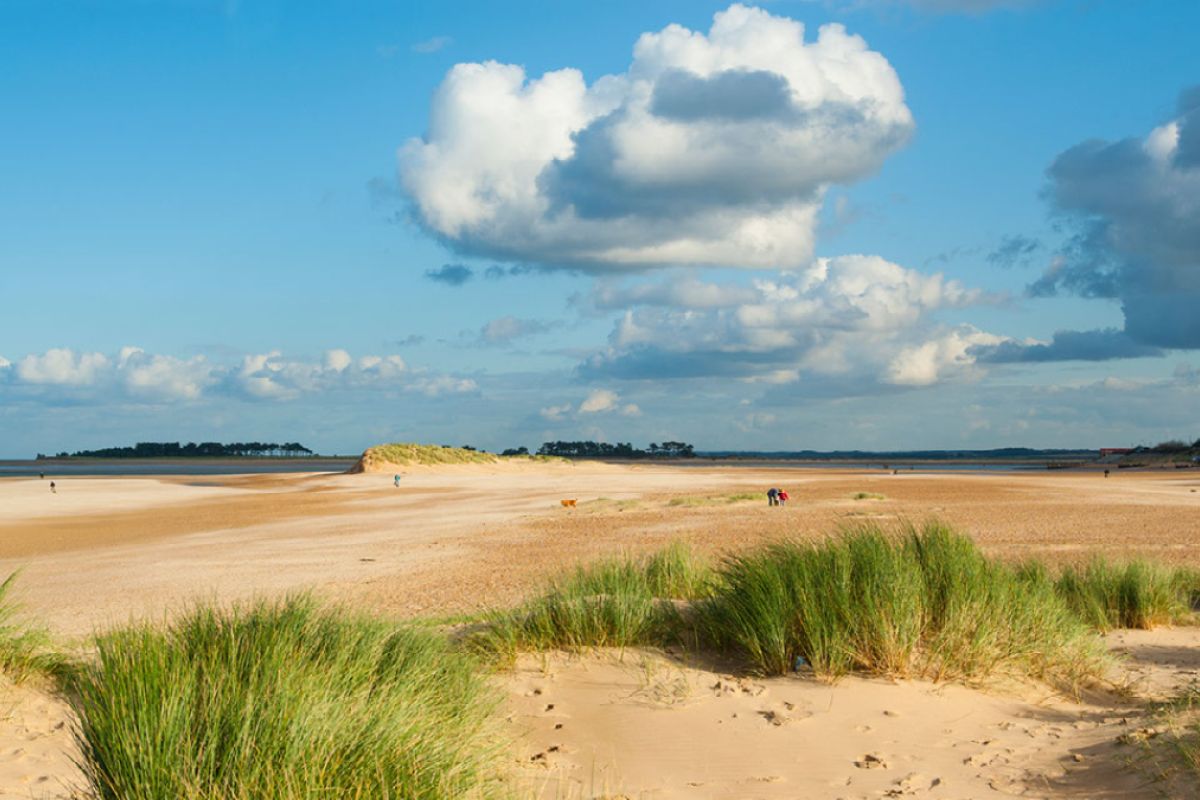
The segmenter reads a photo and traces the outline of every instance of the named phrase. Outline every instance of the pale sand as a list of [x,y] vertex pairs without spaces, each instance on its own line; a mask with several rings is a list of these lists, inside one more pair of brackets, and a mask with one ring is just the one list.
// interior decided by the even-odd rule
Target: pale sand
[[[387,614],[445,614],[516,602],[564,567],[606,553],[649,550],[682,538],[709,552],[723,552],[784,536],[821,537],[845,522],[943,519],[973,534],[987,551],[1007,558],[1081,559],[1096,551],[1118,556],[1135,552],[1200,566],[1200,472],[1087,474],[1049,472],[960,475],[706,467],[521,464],[408,469],[398,490],[389,475],[292,475],[58,480],[57,496],[42,481],[0,480],[0,573],[23,567],[16,594],[33,616],[67,639],[134,617],[159,617],[198,597],[229,600],[303,589]],[[681,707],[663,710],[641,688],[656,681],[598,661],[552,662],[552,688],[573,717],[558,751],[543,757],[555,791],[619,789],[632,797],[855,797],[907,790],[935,797],[979,797],[1028,790],[1027,796],[1136,796],[1138,776],[1110,774],[1114,716],[1131,713],[1110,701],[1079,706],[943,686],[848,680],[834,689],[798,680],[748,682],[766,687],[766,694],[712,690],[719,676],[684,669]],[[62,708],[22,689],[0,734],[0,756],[0,797],[55,797],[35,781],[44,773],[55,786],[70,778],[70,769],[25,767],[35,758],[58,759],[69,738],[60,730],[30,741],[28,719],[53,718]],[[1138,646],[1170,663],[1146,668],[1148,685],[1175,686],[1197,664],[1176,664],[1200,639],[1190,631],[1152,631]],[[531,698],[533,674],[523,670],[512,678],[514,724],[528,730],[522,760],[553,745]],[[794,499],[788,508],[768,508],[765,502],[670,506],[670,499],[763,490],[770,485],[785,486]],[[851,761],[878,752],[889,768],[857,768]],[[885,709],[899,712],[903,725],[871,722]],[[884,500],[853,500],[858,491],[885,494]],[[987,763],[963,763],[987,751],[1000,755]],[[563,498],[578,498],[578,509],[561,508]],[[1085,758],[1056,770],[1075,751]],[[780,712],[777,725],[758,712]],[[992,738],[1004,745],[970,744]]]
[[[1195,797],[1183,774],[1166,783],[1126,764],[1144,757],[1137,747],[1117,741],[1147,725],[1136,702],[1107,695],[1073,703],[1036,687],[1011,686],[987,692],[958,685],[848,677],[831,687],[803,675],[762,680],[687,667],[653,654],[629,652],[584,658],[524,656],[509,681],[508,723],[521,742],[514,759],[523,788],[544,800],[604,797],[684,799],[935,797],[939,798],[1128,798]],[[1133,660],[1140,673],[1173,690],[1195,681],[1200,661],[1194,654],[1178,665]],[[1160,632],[1183,648],[1200,646],[1200,630]],[[1138,660],[1144,640],[1158,639],[1159,633],[1137,632],[1129,648]]]

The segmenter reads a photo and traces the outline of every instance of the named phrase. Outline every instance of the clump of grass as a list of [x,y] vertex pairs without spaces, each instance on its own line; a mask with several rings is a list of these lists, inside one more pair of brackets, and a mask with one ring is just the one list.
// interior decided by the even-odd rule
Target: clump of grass
[[1117,563],[1098,558],[1081,567],[1069,566],[1060,573],[1054,584],[1056,590],[1081,619],[1097,629],[1132,628],[1146,629],[1183,620],[1191,615],[1192,595],[1197,586],[1195,574],[1191,570],[1176,569],[1139,559]]
[[600,511],[602,511],[614,508],[619,511],[636,508],[640,506],[640,501],[636,499],[615,499],[607,497],[600,497],[593,500],[585,501],[579,504]]
[[683,542],[674,542],[667,547],[647,557],[641,564],[651,594],[657,598],[694,600],[708,595],[713,587],[714,574],[711,562]]
[[52,648],[49,634],[44,630],[20,620],[20,608],[11,597],[11,591],[19,573],[14,571],[0,585],[0,672],[17,684],[36,676],[58,679],[70,670],[70,661],[66,656]]
[[665,644],[679,636],[684,626],[674,600],[694,599],[709,593],[712,581],[710,565],[679,542],[646,558],[624,557],[577,568],[571,576],[553,585],[547,593],[514,610],[491,613],[486,626],[469,637],[473,649],[506,662],[522,652],[562,649],[575,650],[602,647],[624,648],[633,646]]
[[444,638],[318,607],[304,598],[223,610],[198,607],[168,627],[140,625],[99,636],[95,661],[81,668],[72,683],[71,700],[77,714],[81,764],[95,797],[105,800],[296,800],[303,798],[483,798],[501,796],[495,768],[501,755],[491,727],[496,698],[467,655],[451,651]]
[[852,499],[859,500],[883,500],[887,499],[886,496],[881,494],[868,492],[860,492],[855,493],[852,497]]
[[1200,689],[1193,685],[1175,697],[1152,705],[1150,710],[1154,725],[1130,730],[1118,738],[1118,744],[1139,746],[1156,780],[1161,781],[1163,796],[1191,796],[1200,774]]
[[719,648],[742,654],[763,674],[784,674],[802,657],[820,677],[835,678],[853,670],[892,675],[975,680],[999,673],[1024,675],[1072,686],[1102,670],[1102,646],[1049,587],[1032,588],[1007,566],[987,560],[971,540],[935,523],[894,537],[870,526],[848,531],[838,538],[815,544],[788,542],[730,558],[720,570],[720,586],[713,598],[699,605],[700,625],[707,638]]
[[683,496],[671,498],[668,502],[669,506],[676,507],[680,506],[693,507],[734,504],[740,502],[763,499],[766,494],[749,492],[741,492],[722,495],[708,496]]
[[668,502],[668,506],[673,507],[696,507],[712,505],[713,501],[709,498],[693,496],[672,497]]

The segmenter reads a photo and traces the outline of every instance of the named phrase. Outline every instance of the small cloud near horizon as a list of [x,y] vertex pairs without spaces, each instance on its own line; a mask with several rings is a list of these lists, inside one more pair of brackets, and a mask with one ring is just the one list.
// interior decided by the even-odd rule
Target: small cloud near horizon
[[438,52],[442,50],[453,43],[453,38],[445,35],[439,35],[411,45],[410,51],[421,54],[430,54]]
[[1003,236],[996,248],[986,255],[987,262],[993,266],[1007,269],[1019,266],[1026,266],[1030,264],[1032,256],[1042,248],[1041,242],[1031,237],[1018,234]]
[[425,277],[430,280],[450,286],[457,287],[463,285],[474,277],[474,272],[471,268],[461,264],[445,264],[436,269],[429,269],[425,271]]

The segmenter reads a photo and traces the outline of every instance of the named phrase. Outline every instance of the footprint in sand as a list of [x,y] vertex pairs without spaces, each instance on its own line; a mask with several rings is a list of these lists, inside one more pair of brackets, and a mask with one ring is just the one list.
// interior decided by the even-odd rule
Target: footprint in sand
[[860,759],[853,762],[855,767],[862,769],[888,769],[890,765],[881,754],[874,753],[868,753]]
[[930,790],[942,784],[941,779],[936,777],[931,779],[918,773],[913,773],[908,776],[895,782],[894,786],[884,791],[883,796],[888,797],[917,796],[923,795]]

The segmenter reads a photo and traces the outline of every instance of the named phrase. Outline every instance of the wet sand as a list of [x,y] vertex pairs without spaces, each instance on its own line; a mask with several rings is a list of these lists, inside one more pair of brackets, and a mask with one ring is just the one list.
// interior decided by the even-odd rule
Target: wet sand
[[[29,610],[61,634],[76,635],[127,617],[158,614],[194,597],[230,599],[302,588],[399,615],[454,613],[515,601],[564,566],[612,552],[647,550],[681,538],[708,552],[726,552],[783,536],[822,537],[844,525],[942,519],[973,535],[986,551],[1009,559],[1081,560],[1096,552],[1117,556],[1139,553],[1177,563],[1200,563],[1200,470],[1113,475],[1055,472],[951,474],[837,470],[547,464],[412,468],[396,489],[389,474],[216,476],[193,478],[60,479],[56,495],[37,479],[0,480],[0,572],[23,568],[19,591]],[[773,486],[788,487],[793,500],[784,508],[769,508],[764,500],[723,503],[724,496]],[[565,497],[579,501],[573,510],[560,506]],[[882,497],[854,499],[859,492]]]

